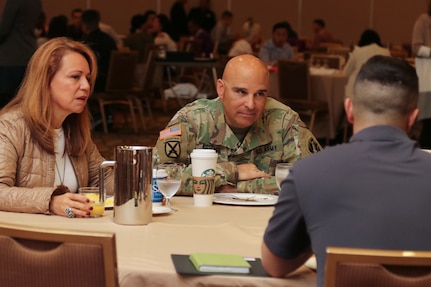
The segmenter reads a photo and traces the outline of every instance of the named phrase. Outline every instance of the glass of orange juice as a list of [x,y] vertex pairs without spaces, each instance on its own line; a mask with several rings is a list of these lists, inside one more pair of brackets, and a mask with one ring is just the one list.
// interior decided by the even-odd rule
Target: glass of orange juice
[[105,203],[99,199],[99,187],[80,187],[79,189],[79,193],[84,195],[89,199],[93,209],[91,212],[90,217],[99,217],[103,216],[105,208]]

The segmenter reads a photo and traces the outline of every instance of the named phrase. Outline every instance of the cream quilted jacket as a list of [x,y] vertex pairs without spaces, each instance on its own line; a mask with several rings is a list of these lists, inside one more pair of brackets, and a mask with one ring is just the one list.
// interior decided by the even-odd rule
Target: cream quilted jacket
[[[30,132],[25,123],[20,112],[16,111],[5,114],[0,117],[0,210],[33,213],[49,213],[49,203],[52,192],[55,190],[54,184],[55,174],[55,156],[49,154],[32,141],[30,136]],[[99,165],[104,160],[93,142],[84,155],[78,157],[74,156],[70,156],[71,161],[77,177],[78,186],[98,186],[99,182]],[[113,177],[111,171],[106,174],[106,188],[108,193],[112,195],[113,189]]]

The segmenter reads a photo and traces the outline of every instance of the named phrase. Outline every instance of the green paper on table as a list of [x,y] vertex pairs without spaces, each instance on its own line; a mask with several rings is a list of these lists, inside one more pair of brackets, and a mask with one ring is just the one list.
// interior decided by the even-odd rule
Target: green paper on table
[[207,253],[203,253],[195,252],[197,253],[192,253],[189,257],[191,261],[197,270],[201,272],[239,273],[243,274],[250,273],[250,268],[251,266],[242,256],[233,254],[221,254]]

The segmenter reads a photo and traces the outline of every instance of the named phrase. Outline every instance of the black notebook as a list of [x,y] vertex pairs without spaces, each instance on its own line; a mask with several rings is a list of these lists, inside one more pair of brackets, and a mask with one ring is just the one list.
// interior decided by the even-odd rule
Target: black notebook
[[183,275],[214,275],[221,274],[225,275],[244,276],[268,277],[270,277],[263,268],[260,258],[254,258],[251,260],[246,259],[248,263],[249,263],[251,267],[250,269],[250,273],[244,274],[229,273],[201,272],[196,269],[190,260],[188,255],[170,254],[177,273]]

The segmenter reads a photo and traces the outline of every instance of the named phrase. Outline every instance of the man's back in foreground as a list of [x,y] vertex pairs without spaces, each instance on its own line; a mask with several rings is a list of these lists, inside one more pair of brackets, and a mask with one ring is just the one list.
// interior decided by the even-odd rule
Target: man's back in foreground
[[279,200],[266,232],[262,249],[264,265],[273,276],[283,276],[300,266],[313,251],[316,255],[318,262],[318,286],[323,286],[326,247],[333,246],[385,249],[431,250],[431,226],[423,219],[431,216],[430,206],[431,202],[431,179],[429,172],[431,165],[431,156],[418,148],[415,142],[409,139],[406,133],[414,122],[417,115],[417,79],[414,69],[398,60],[389,57],[375,56],[362,69],[355,84],[353,99],[347,99],[345,104],[347,116],[354,126],[354,134],[349,143],[327,149],[315,155],[297,162],[288,178],[283,182]]

